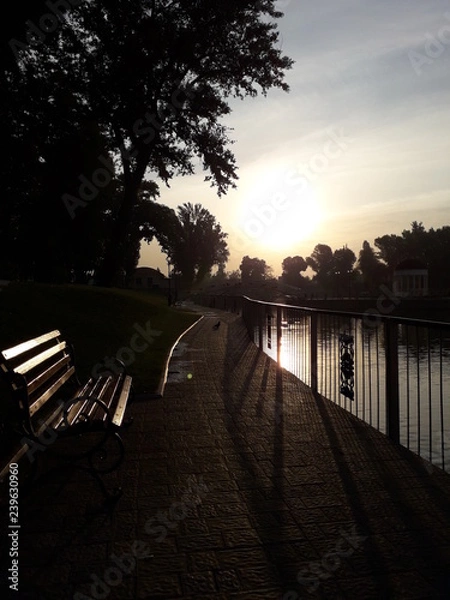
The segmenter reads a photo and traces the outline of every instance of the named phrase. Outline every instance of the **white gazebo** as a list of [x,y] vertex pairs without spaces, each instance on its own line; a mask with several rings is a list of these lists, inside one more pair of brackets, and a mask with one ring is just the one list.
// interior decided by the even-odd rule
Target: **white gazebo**
[[428,295],[428,269],[426,264],[418,259],[413,258],[403,260],[395,267],[393,279],[393,291],[396,296],[401,297],[411,297],[424,296]]

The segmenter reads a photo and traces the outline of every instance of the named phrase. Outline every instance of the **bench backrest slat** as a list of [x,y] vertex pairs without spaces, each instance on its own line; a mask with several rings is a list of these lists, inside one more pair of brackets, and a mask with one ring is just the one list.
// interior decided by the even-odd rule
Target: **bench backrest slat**
[[73,383],[77,382],[76,373],[71,346],[63,338],[60,330],[54,330],[30,340],[18,344],[0,352],[0,370],[7,379],[18,399],[23,421],[28,431],[35,432],[43,418],[46,419],[51,406],[46,404],[64,384],[73,378]]
[[[6,378],[18,400],[22,425],[26,432],[37,436],[49,422],[53,428],[75,425],[83,421],[108,422],[109,408],[114,411],[114,424],[121,424],[131,384],[131,378],[126,377],[128,383],[124,387],[124,374],[118,377],[108,376],[92,378],[81,388],[76,372],[73,351],[71,345],[63,339],[60,330],[55,330],[0,352],[0,373]],[[70,392],[64,388],[62,398],[60,390],[66,383],[72,385]],[[113,406],[118,400],[121,406],[117,409]],[[95,397],[99,402],[92,401]],[[70,398],[74,399],[72,405]]]
[[66,342],[60,342],[60,343],[44,351],[23,363],[14,368],[13,372],[21,375],[25,375],[33,369],[37,367],[60,352],[64,351],[67,347]]
[[38,388],[42,386],[60,371],[65,369],[66,365],[69,363],[71,358],[70,355],[64,355],[62,358],[41,373],[40,373],[33,379],[29,382],[27,387],[29,396],[38,389]]
[[1,355],[5,361],[11,360],[22,354],[26,353],[35,348],[53,339],[61,336],[60,330],[55,330],[32,340],[27,341],[5,350],[1,352]]
[[40,407],[44,405],[47,400],[54,395],[57,390],[67,381],[70,379],[75,372],[75,368],[72,366],[66,371],[64,373],[58,380],[48,387],[46,391],[30,405],[29,410],[30,417],[32,416],[38,411]]

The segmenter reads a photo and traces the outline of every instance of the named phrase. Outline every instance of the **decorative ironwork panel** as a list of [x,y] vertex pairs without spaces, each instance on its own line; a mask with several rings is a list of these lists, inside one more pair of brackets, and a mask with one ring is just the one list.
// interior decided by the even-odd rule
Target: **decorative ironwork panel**
[[340,375],[340,393],[351,400],[354,400],[354,337],[351,335],[343,333],[339,334],[340,350],[340,366],[341,370]]
[[271,331],[272,329],[271,324],[272,316],[273,315],[269,314],[267,316],[267,345],[268,349],[271,349],[272,347]]

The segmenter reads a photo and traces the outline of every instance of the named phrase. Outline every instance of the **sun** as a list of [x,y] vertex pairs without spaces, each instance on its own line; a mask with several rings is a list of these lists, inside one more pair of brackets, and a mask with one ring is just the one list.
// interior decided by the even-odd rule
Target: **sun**
[[313,190],[309,188],[308,192],[301,195],[293,195],[286,199],[286,206],[284,210],[279,209],[272,223],[268,223],[265,231],[259,241],[265,247],[276,250],[286,250],[293,248],[305,239],[309,238],[317,228],[321,219],[321,215],[319,206]]
[[300,242],[310,237],[318,227],[322,219],[322,213],[316,192],[311,184],[305,177],[276,172],[267,172],[247,196],[241,220],[241,229],[247,239],[256,245],[272,250],[287,250],[295,247]]

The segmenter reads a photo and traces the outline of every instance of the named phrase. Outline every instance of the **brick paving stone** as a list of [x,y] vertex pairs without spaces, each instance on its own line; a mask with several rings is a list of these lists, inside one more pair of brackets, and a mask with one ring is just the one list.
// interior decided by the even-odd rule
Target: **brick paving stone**
[[[301,598],[390,599],[450,598],[450,476],[401,447],[332,402],[314,394],[294,376],[282,370],[250,343],[241,319],[233,314],[215,312],[204,317],[181,341],[168,370],[181,373],[169,379],[162,399],[136,401],[130,408],[135,423],[122,434],[127,453],[120,469],[104,478],[109,488],[121,484],[124,492],[113,512],[102,511],[102,497],[95,483],[83,474],[60,472],[50,476],[28,496],[21,498],[21,590],[48,598],[77,599],[76,593],[92,593],[92,574],[109,580],[107,598],[150,600],[190,599],[295,600]],[[133,566],[114,581],[114,560]],[[211,328],[219,317],[223,324],[217,332]],[[190,380],[181,375],[187,369],[194,375]]]
[[147,576],[145,572],[139,572],[136,587],[136,593],[135,598],[139,600],[162,600],[173,597],[179,598],[182,597],[182,591],[180,577],[176,574],[164,574],[156,575],[152,574]]
[[203,551],[198,552],[190,552],[188,559],[188,572],[204,571],[208,570],[212,570],[219,567],[219,562],[216,551]]
[[187,573],[181,577],[182,580],[183,590],[186,596],[191,596],[196,597],[208,594],[214,593],[217,591],[217,587],[213,571],[208,570],[201,571],[203,572]]
[[215,573],[216,580],[219,591],[225,593],[229,593],[239,591],[241,588],[241,583],[238,571],[234,569],[217,569]]
[[223,535],[225,542],[226,547],[231,547],[235,548],[245,546],[256,546],[260,544],[260,539],[258,534],[251,528],[242,528],[236,529],[226,530]]

